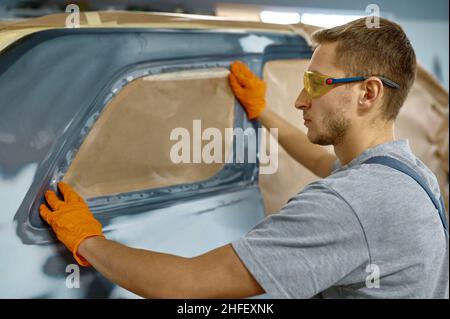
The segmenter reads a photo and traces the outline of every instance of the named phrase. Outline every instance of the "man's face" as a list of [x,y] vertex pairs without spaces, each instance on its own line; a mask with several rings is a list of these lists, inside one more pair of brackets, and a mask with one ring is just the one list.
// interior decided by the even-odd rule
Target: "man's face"
[[[322,145],[335,145],[340,143],[344,138],[348,132],[352,124],[352,119],[356,113],[357,93],[353,85],[348,86],[342,84],[337,86],[319,98],[312,99],[303,88],[295,103],[295,107],[303,111],[303,117],[305,121],[305,125],[308,129],[307,136],[311,143]],[[336,78],[346,77],[345,72],[334,65],[334,55],[336,43],[320,45],[315,51],[310,62],[308,70],[313,71]]]

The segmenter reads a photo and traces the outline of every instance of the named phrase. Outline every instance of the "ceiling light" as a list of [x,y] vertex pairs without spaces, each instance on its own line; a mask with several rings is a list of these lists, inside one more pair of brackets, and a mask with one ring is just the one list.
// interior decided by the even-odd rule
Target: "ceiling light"
[[365,16],[359,15],[346,15],[332,14],[310,13],[303,13],[300,18],[301,23],[311,25],[327,28],[336,27],[334,26],[342,25],[351,21],[364,17]]
[[262,22],[268,23],[287,24],[295,24],[300,22],[300,14],[296,12],[288,12],[266,11],[262,11],[260,14],[260,18]]

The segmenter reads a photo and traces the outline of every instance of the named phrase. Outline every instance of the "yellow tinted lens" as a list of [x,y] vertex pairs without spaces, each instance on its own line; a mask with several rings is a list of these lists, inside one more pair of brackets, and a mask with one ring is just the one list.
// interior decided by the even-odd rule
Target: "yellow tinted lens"
[[325,80],[329,77],[314,72],[308,71],[307,70],[304,74],[304,87],[306,91],[311,98],[317,98],[323,95],[329,91],[333,88],[333,85],[327,85]]

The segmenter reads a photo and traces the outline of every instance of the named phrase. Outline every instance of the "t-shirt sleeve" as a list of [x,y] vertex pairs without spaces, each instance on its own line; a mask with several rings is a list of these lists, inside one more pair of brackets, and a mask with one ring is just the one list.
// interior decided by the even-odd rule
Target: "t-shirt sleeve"
[[349,274],[366,266],[369,262],[369,255],[364,233],[357,217],[350,206],[332,189],[320,182],[315,182],[308,185],[299,193],[290,199],[286,205],[276,214],[271,215],[258,224],[243,237],[233,242],[232,246],[244,264],[255,279],[272,298],[310,298],[337,284]]

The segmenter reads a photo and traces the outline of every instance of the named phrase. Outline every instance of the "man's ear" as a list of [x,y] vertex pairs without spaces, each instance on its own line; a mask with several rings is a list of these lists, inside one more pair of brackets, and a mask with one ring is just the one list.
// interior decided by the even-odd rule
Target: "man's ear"
[[361,92],[358,104],[360,108],[367,109],[372,107],[381,101],[382,97],[384,93],[384,89],[382,81],[376,77],[369,77],[362,83]]

